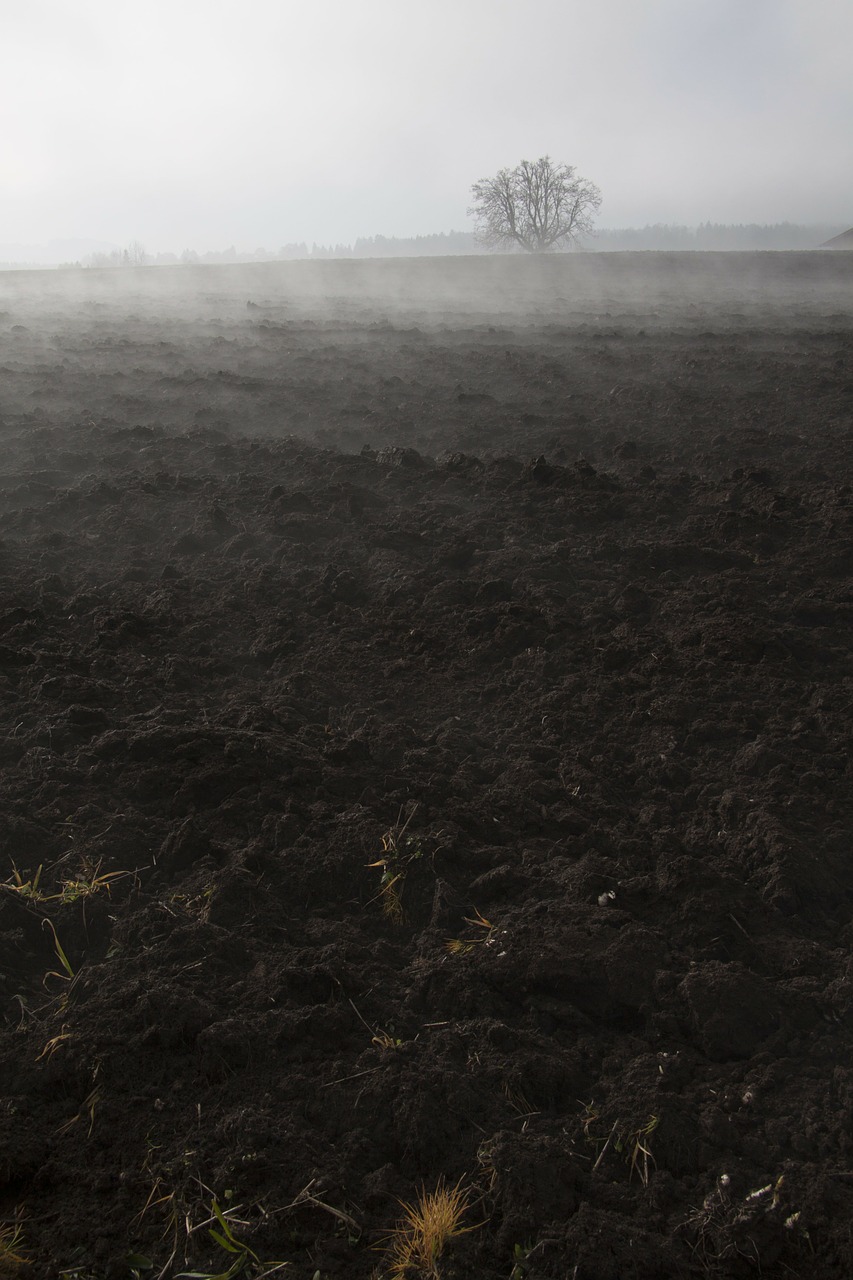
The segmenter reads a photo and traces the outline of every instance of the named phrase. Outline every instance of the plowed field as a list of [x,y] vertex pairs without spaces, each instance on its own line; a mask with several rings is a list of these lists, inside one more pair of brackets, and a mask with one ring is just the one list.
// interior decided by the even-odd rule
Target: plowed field
[[[21,1274],[84,1280],[279,1273],[296,1279],[659,1280],[663,1277],[845,1277],[853,1273],[853,794],[849,753],[853,696],[853,253],[744,255],[597,255],[0,275],[0,1244],[29,1259]],[[421,1193],[459,1186],[469,1205],[430,1272],[387,1239]]]

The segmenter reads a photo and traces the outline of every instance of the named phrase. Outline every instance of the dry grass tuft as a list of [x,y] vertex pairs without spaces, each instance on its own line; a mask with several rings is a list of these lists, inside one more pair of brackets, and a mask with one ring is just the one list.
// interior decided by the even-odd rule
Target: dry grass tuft
[[479,945],[490,945],[494,934],[495,926],[482,915],[479,911],[475,911],[474,918],[465,918],[465,923],[474,931],[474,936],[461,939],[449,939],[446,943],[446,950],[451,954],[456,955],[469,954]]
[[423,1188],[416,1204],[402,1203],[403,1215],[385,1242],[388,1250],[388,1270],[384,1273],[387,1280],[440,1280],[439,1260],[450,1240],[477,1229],[480,1224],[462,1226],[463,1220],[470,1207],[469,1193],[462,1189],[461,1182],[448,1188],[442,1178],[433,1192],[428,1192]]

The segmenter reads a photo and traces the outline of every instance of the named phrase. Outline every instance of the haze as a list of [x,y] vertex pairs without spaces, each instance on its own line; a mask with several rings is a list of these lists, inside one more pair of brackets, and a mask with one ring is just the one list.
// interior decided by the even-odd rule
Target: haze
[[387,0],[317,0],[311,6],[286,0],[153,0],[142,7],[117,0],[0,0],[0,108],[5,125],[0,138],[0,242],[28,244],[77,237],[117,244],[139,239],[149,251],[281,245],[293,241],[332,243],[378,234],[407,236],[471,227],[466,214],[471,182],[524,158],[549,153],[598,183],[604,194],[601,227],[641,226],[648,223],[747,222],[853,223],[853,82],[848,61],[853,39],[853,9],[847,0],[650,0],[531,0],[524,6],[499,0],[431,0],[430,5]]

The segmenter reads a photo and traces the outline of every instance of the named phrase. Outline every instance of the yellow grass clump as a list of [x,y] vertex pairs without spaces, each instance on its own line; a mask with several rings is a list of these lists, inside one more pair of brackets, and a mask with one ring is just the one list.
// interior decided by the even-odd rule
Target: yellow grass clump
[[460,1182],[449,1188],[442,1178],[433,1192],[427,1192],[423,1187],[416,1204],[402,1203],[403,1215],[385,1242],[388,1252],[387,1268],[383,1274],[387,1280],[440,1280],[439,1260],[451,1240],[476,1229],[479,1224],[464,1227],[463,1220],[471,1206],[468,1193],[463,1189]]

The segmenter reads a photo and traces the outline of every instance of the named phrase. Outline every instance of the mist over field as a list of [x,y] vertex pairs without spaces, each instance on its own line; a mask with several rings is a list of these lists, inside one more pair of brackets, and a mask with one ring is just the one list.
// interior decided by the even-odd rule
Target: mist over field
[[[84,406],[93,416],[184,431],[200,422],[216,422],[236,431],[306,431],[349,449],[360,439],[358,429],[344,429],[346,410],[338,403],[343,388],[384,444],[439,449],[430,434],[441,420],[444,379],[439,352],[474,327],[490,355],[477,380],[484,395],[495,396],[488,377],[504,380],[503,345],[515,334],[536,343],[553,328],[560,360],[572,360],[579,350],[610,349],[614,387],[622,384],[612,343],[654,340],[661,349],[656,364],[643,373],[643,381],[662,381],[689,412],[692,373],[662,373],[669,334],[724,346],[744,333],[751,343],[765,327],[775,342],[806,327],[832,333],[851,322],[851,255],[827,253],[667,253],[513,255],[197,265],[4,273],[0,278],[0,341],[5,354],[4,405],[9,412],[37,411],[57,422]],[[384,389],[385,367],[398,361],[405,384],[411,343],[440,361],[428,376],[440,397],[424,416],[423,389],[401,389],[402,400]],[[525,448],[543,447],[580,406],[556,398]],[[618,399],[582,413],[614,415],[631,431],[632,399]],[[316,410],[307,421],[299,392],[293,401],[287,388],[304,388],[308,368]],[[340,373],[327,385],[335,351],[348,352]],[[419,428],[400,406],[411,396],[418,405]],[[498,440],[483,436],[476,449],[496,450]],[[514,394],[504,407],[508,425],[513,422]],[[460,422],[459,448],[472,444]],[[775,384],[766,394],[784,397],[784,387]],[[525,401],[529,394],[520,383],[516,395]],[[197,391],[185,395],[187,378]]]

